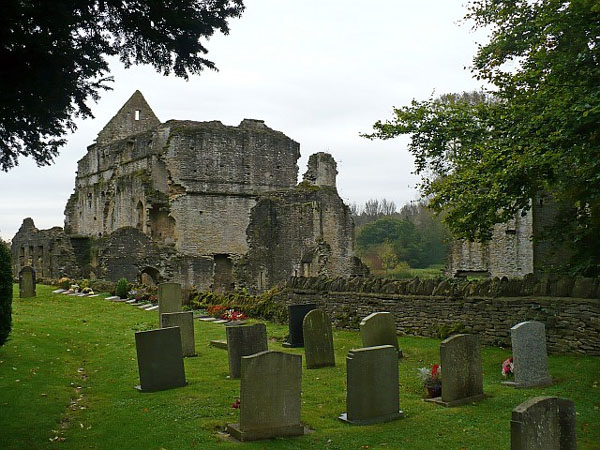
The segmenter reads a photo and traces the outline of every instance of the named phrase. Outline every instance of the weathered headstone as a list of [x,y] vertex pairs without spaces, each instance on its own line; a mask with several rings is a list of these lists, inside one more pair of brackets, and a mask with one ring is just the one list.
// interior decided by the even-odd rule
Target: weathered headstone
[[267,351],[243,357],[241,363],[240,410],[240,424],[228,424],[227,430],[234,437],[241,441],[247,441],[283,437],[298,436],[304,434],[304,427],[300,421],[301,397],[302,356],[271,351]]
[[398,357],[396,348],[389,345],[380,346],[349,350],[347,358],[347,412],[341,415],[338,419],[352,424],[363,425],[391,421],[402,417],[403,413],[399,409]]
[[482,363],[479,342],[477,335],[458,334],[448,338],[442,342],[440,346],[442,378],[442,393],[441,397],[425,400],[441,404],[450,407],[456,406],[484,399]]
[[139,332],[135,332],[135,336],[140,383],[137,388],[144,392],[149,392],[184,386],[186,385],[180,333],[179,327],[171,327]]
[[25,266],[20,270],[19,275],[19,288],[20,298],[35,297],[36,295],[36,277],[35,270],[29,266]]
[[162,326],[162,314],[166,313],[179,312],[182,310],[182,300],[181,285],[178,283],[167,282],[159,284],[158,289],[159,317],[159,326]]
[[297,304],[295,305],[288,305],[288,311],[289,333],[288,341],[281,344],[285,347],[304,347],[303,328],[303,322],[304,318],[308,312],[316,308],[316,304]]
[[165,313],[161,315],[162,321],[162,328],[179,326],[181,335],[182,351],[184,357],[196,356],[195,347],[194,325],[193,320],[193,314],[192,310],[187,312]]
[[576,450],[576,414],[574,402],[570,400],[556,397],[536,397],[526,401],[512,410],[511,431],[511,450]]
[[335,362],[332,327],[330,319],[324,311],[319,309],[315,309],[308,312],[304,318],[303,323],[303,331],[306,365],[307,369],[331,366],[335,366]]
[[230,378],[240,378],[241,374],[241,363],[242,357],[251,355],[268,350],[267,345],[267,340],[266,325],[261,323],[250,325],[237,325],[239,324],[226,325],[227,344],[229,365],[229,374]]
[[545,325],[537,321],[526,321],[518,324],[511,328],[511,339],[513,355],[514,373],[514,381],[507,381],[502,383],[519,388],[525,388],[537,386],[545,386],[551,384],[552,380],[548,372],[548,363],[546,345]]
[[393,345],[401,357],[401,352],[399,348],[394,317],[390,312],[377,312],[369,315],[360,322],[360,334],[362,341],[363,347],[370,347],[386,345]]

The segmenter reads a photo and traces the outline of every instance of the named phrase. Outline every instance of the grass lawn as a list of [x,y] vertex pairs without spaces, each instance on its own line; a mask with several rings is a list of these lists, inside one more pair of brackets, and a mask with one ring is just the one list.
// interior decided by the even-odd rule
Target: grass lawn
[[[301,437],[240,444],[221,439],[217,434],[229,422],[238,422],[239,412],[230,405],[239,395],[239,380],[227,380],[228,367],[226,351],[207,346],[210,340],[225,337],[224,326],[195,321],[197,357],[184,360],[188,387],[154,393],[141,393],[133,388],[138,382],[134,331],[156,328],[159,314],[95,298],[81,298],[50,294],[54,288],[38,285],[36,298],[19,299],[17,286],[14,291],[13,329],[10,340],[0,350],[0,449],[224,449],[235,448],[262,449],[271,448],[294,449],[509,449],[511,409],[530,397],[541,395],[554,395],[573,399],[576,404],[579,449],[600,449],[600,357],[550,356],[550,370],[556,384],[546,388],[519,390],[501,386],[500,364],[510,355],[508,350],[484,347],[484,390],[490,396],[478,404],[448,409],[422,401],[422,391],[417,376],[417,368],[439,361],[439,340],[403,337],[399,340],[406,356],[400,363],[400,405],[405,414],[403,419],[385,424],[360,427],[344,424],[336,419],[345,409],[345,357],[349,349],[361,346],[358,332],[335,331],[337,367],[303,371],[302,421],[316,432]],[[288,328],[275,324],[267,324],[271,350],[279,350]],[[283,349],[300,355],[303,349]]]

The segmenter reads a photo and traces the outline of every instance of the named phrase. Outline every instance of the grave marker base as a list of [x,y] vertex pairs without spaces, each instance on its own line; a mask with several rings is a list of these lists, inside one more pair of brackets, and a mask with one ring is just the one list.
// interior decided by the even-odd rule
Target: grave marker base
[[475,396],[467,397],[451,401],[443,401],[441,396],[439,397],[424,399],[427,402],[435,403],[442,406],[447,407],[454,407],[464,405],[469,403],[476,402],[480,401],[486,397],[485,393]]
[[300,348],[304,347],[304,343],[294,343],[284,342],[283,344],[282,342],[282,347],[289,348]]
[[552,383],[552,378],[548,377],[547,379],[539,380],[534,382],[526,383],[521,383],[513,381],[505,381],[501,382],[501,384],[518,389],[523,389],[537,387],[541,387],[550,386]]
[[372,424],[389,422],[403,418],[403,411],[397,411],[399,412],[383,416],[376,417],[365,419],[361,419],[349,420],[346,413],[341,414],[338,418],[339,420],[352,425],[368,425]]
[[242,442],[269,439],[277,437],[292,437],[304,435],[307,431],[303,425],[293,425],[282,427],[276,427],[251,430],[241,430],[239,423],[227,424],[227,432],[236,439]]
[[180,387],[184,387],[188,385],[188,384],[187,380],[182,384],[176,385],[159,389],[142,389],[141,385],[137,385],[133,387],[140,392],[144,393],[157,392],[162,390],[166,390]]

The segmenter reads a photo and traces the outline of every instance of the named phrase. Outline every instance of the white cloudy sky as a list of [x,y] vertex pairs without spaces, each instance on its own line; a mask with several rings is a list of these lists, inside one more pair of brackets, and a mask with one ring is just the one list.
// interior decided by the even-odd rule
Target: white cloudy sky
[[115,60],[111,65],[114,90],[103,93],[100,102],[91,105],[95,118],[77,122],[79,127],[52,166],[39,168],[30,160],[22,159],[19,166],[6,173],[0,171],[0,237],[11,239],[25,217],[32,217],[39,229],[63,225],[64,206],[74,187],[76,164],[102,128],[136,89],[140,89],[160,120],[183,119],[203,121],[219,120],[228,125],[237,125],[244,118],[263,119],[269,127],[283,132],[301,144],[300,177],[304,173],[307,156],[320,150],[332,153],[338,163],[338,189],[343,200],[361,204],[371,198],[385,198],[395,201],[398,206],[418,198],[412,158],[406,149],[407,140],[371,141],[359,137],[359,132],[369,132],[374,121],[391,117],[392,107],[406,105],[413,99],[425,99],[431,95],[475,89],[479,86],[465,67],[470,65],[478,43],[486,39],[481,32],[473,33],[469,25],[460,23],[465,11],[464,0],[245,0],[246,10],[242,18],[230,22],[230,36],[215,36],[208,42],[209,56],[221,70],[192,77],[189,81],[161,76],[148,67],[137,67],[126,70]]

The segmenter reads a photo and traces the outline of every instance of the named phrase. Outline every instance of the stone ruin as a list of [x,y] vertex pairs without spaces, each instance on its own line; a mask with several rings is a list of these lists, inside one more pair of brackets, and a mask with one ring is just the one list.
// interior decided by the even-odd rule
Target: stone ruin
[[239,126],[225,126],[220,121],[202,122],[171,120],[162,124],[137,90],[104,128],[79,162],[74,191],[66,205],[64,229],[37,230],[31,218],[26,218],[11,242],[15,275],[24,266],[31,265],[42,278],[76,277],[117,281],[120,277],[147,282],[174,281],[188,287],[224,292],[245,287],[251,292],[261,292],[294,276],[348,276],[364,273],[365,268],[354,254],[353,222],[348,208],[339,197],[336,187],[336,163],[331,155],[324,153],[311,154],[303,181],[297,184],[299,144],[278,131],[272,130],[260,120],[244,119]]

